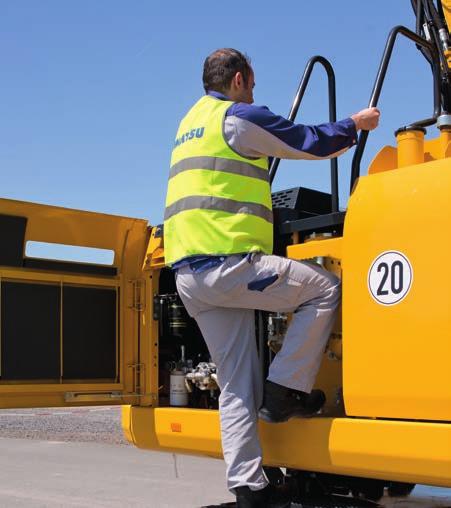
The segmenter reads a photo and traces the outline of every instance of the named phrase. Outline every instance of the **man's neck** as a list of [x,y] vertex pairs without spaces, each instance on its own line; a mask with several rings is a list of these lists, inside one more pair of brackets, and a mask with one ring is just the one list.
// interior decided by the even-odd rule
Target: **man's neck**
[[212,90],[207,91],[207,95],[214,97],[218,99],[223,100],[230,101],[231,99],[224,94],[223,93]]

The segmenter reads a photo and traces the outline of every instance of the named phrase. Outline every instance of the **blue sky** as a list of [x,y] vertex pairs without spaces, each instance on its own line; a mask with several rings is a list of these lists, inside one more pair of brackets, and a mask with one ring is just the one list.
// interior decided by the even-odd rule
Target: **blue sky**
[[[2,0],[0,22],[0,169],[3,176],[1,193],[3,197],[144,218],[155,224],[162,221],[170,152],[179,120],[202,93],[201,75],[204,57],[218,47],[236,47],[251,56],[256,76],[255,101],[281,114],[287,114],[306,61],[314,54],[324,55],[334,64],[337,78],[338,117],[343,118],[367,105],[388,31],[398,23],[413,28],[415,23],[409,0],[380,0],[376,2],[358,0],[310,2],[286,0],[282,2],[230,0],[223,4],[200,0],[194,2],[93,0]],[[410,41],[400,39],[396,47],[380,102],[382,117],[380,128],[370,136],[362,167],[364,171],[374,154],[385,144],[394,144],[393,131],[400,126],[431,114],[432,108],[431,74],[425,60]],[[325,190],[329,189],[328,162],[282,162],[273,189],[278,190],[299,185]],[[299,122],[313,124],[327,121],[327,88],[322,69],[315,71],[298,117]],[[352,152],[339,160],[341,205],[346,206]]]

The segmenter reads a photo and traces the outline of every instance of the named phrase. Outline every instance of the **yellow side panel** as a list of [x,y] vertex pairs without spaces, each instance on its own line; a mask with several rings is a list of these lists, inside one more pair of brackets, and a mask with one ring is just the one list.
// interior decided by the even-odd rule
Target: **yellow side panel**
[[[138,332],[140,312],[135,304],[136,290],[132,282],[141,282],[136,287],[146,284],[142,280],[142,263],[149,235],[146,220],[123,217],[0,198],[0,214],[26,218],[26,226],[22,251],[28,241],[108,249],[114,252],[113,266],[116,270],[116,275],[104,275],[67,271],[64,266],[56,267],[51,265],[44,268],[30,268],[25,264],[18,266],[0,266],[0,284],[2,288],[5,283],[51,285],[61,289],[66,285],[87,289],[109,289],[116,292],[115,326],[112,337],[116,341],[114,351],[116,356],[114,361],[115,375],[110,379],[67,379],[64,375],[63,361],[64,341],[62,324],[64,313],[60,309],[59,320],[60,325],[56,335],[59,342],[59,374],[49,379],[19,378],[5,378],[4,373],[0,372],[0,408],[23,407],[66,406],[133,403],[138,400],[136,393],[141,387],[138,379],[141,351],[138,346]],[[29,309],[25,307],[17,311],[18,319],[30,319]],[[0,356],[3,363],[7,358],[4,346],[4,337],[0,337],[1,341]],[[80,352],[81,358],[87,358],[90,350]],[[23,357],[32,356],[24,346]],[[30,260],[23,252],[23,261]],[[2,320],[5,312],[2,307]],[[4,332],[1,326],[0,335]]]
[[337,259],[341,259],[342,255],[342,238],[326,238],[324,239],[308,241],[302,244],[290,245],[287,248],[287,257],[294,259],[307,259],[317,257],[329,257]]
[[[130,256],[129,250],[138,247],[138,252],[141,257],[144,246],[138,244],[145,241],[147,221],[144,220],[99,213],[7,199],[0,199],[0,213],[27,217],[26,240],[101,248],[115,250],[114,266],[128,268],[129,260],[125,258]],[[130,247],[130,239],[127,238],[130,234],[134,235],[131,240],[139,245]]]
[[[451,213],[451,159],[444,159],[432,162],[362,177],[350,199],[344,230],[342,267],[343,271],[343,364],[344,394],[346,414],[352,416],[451,421],[451,237],[450,233]],[[403,300],[393,305],[381,305],[370,294],[368,283],[369,270],[376,258],[385,251],[397,251],[403,254],[411,264],[413,276],[409,291]]]
[[[337,418],[314,418],[310,419],[293,419],[283,424],[272,425],[261,422],[260,435],[263,446],[265,464],[305,470],[420,483],[451,487],[451,425],[447,424]],[[222,454],[218,411],[171,408],[144,408],[125,406],[122,423],[127,438],[140,448],[204,455],[221,458]]]
[[392,146],[384,146],[376,155],[371,162],[368,169],[368,174],[372,174],[380,172],[392,170],[397,168],[397,149]]

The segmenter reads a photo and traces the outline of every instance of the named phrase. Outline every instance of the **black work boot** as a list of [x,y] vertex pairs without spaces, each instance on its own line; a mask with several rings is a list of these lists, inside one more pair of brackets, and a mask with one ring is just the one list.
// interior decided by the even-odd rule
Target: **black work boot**
[[321,390],[314,390],[309,394],[301,391],[297,391],[269,381],[265,381],[263,404],[259,412],[259,418],[270,423],[277,423],[284,422],[293,417],[308,417],[312,416],[318,412],[324,404],[326,399],[324,392]]
[[253,491],[248,487],[238,487],[235,489],[236,493],[236,508],[291,508],[291,493],[288,485],[279,485],[275,486],[271,485],[267,485],[265,488],[257,491]]

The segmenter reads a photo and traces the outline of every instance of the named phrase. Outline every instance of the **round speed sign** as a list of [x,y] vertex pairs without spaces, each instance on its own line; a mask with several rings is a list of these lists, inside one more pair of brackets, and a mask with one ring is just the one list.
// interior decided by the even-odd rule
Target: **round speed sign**
[[393,305],[398,303],[405,298],[409,291],[412,283],[413,275],[412,267],[407,257],[399,251],[386,251],[379,255],[373,262],[368,273],[368,287],[372,296],[379,304],[386,305]]

